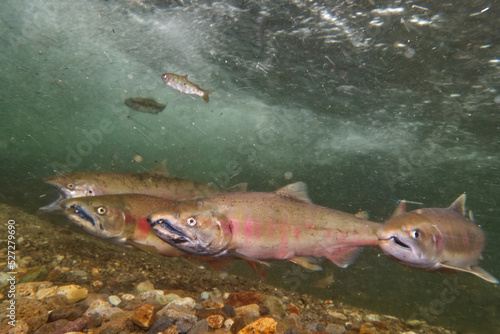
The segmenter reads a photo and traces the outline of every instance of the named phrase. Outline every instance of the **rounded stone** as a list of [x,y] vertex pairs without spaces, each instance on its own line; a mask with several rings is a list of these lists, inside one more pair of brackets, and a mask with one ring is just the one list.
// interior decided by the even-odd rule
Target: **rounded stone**
[[57,289],[57,294],[62,295],[67,297],[69,303],[74,303],[81,300],[86,298],[88,295],[88,290],[85,288],[83,288],[78,285],[65,285],[67,286],[62,286]]

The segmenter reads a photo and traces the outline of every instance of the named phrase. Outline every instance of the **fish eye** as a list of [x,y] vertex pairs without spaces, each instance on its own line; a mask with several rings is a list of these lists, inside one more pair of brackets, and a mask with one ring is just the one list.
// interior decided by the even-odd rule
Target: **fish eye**
[[98,207],[97,210],[96,210],[99,215],[103,215],[107,213],[107,209],[105,207],[101,206],[102,207]]
[[420,236],[420,231],[417,229],[416,229],[411,232],[411,236],[415,239],[418,239]]
[[196,226],[197,222],[197,220],[195,218],[191,217],[187,219],[187,224],[192,227]]
[[75,187],[75,185],[71,183],[69,183],[68,185],[67,183],[67,188],[71,190],[73,190]]

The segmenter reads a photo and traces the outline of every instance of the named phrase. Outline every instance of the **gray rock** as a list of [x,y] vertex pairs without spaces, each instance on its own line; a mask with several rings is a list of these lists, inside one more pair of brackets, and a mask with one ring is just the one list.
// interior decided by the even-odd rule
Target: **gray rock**
[[186,333],[189,334],[194,334],[203,333],[207,333],[209,329],[208,322],[206,319],[203,319],[199,321]]
[[328,324],[328,325],[325,330],[328,334],[343,334],[346,332],[346,328],[344,326],[336,324]]
[[153,324],[150,328],[146,333],[147,334],[157,334],[158,332],[162,332],[164,331],[173,325],[173,323],[169,317],[165,316],[160,316]]

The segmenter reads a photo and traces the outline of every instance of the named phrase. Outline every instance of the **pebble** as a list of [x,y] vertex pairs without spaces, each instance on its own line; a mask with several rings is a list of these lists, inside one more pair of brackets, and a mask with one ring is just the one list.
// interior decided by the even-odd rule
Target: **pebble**
[[76,320],[76,319],[80,317],[85,313],[88,308],[88,306],[82,303],[78,303],[80,304],[71,305],[58,308],[52,311],[49,316],[49,322],[50,322],[62,319],[66,319],[70,321]]
[[263,302],[263,298],[259,293],[250,291],[245,291],[243,292],[237,292],[231,293],[228,297],[226,301],[226,304],[232,305],[234,308],[238,307],[251,304],[259,304]]
[[158,317],[159,316],[167,316],[175,320],[184,319],[188,320],[194,323],[198,320],[197,319],[193,312],[187,309],[186,307],[178,305],[171,305],[169,304],[157,312]]
[[224,323],[224,327],[227,328],[231,328],[234,323],[234,320],[229,318],[230,319],[225,320]]
[[347,320],[347,317],[343,314],[332,310],[328,310],[328,314],[332,317],[336,319],[345,320]]
[[249,304],[251,305],[247,305],[235,308],[235,312],[237,316],[242,316],[259,317],[260,315],[260,311],[259,305],[255,304]]
[[65,319],[61,319],[53,322],[50,322],[42,326],[37,330],[33,333],[36,334],[51,334],[57,330],[61,328],[67,324],[71,322],[70,321]]
[[271,334],[276,333],[277,322],[274,319],[270,318],[261,318],[251,323],[238,332],[238,334]]
[[152,325],[148,331],[147,330],[146,334],[157,334],[158,332],[162,332],[171,327],[173,324],[170,318],[166,316],[160,316]]
[[87,311],[86,311],[84,315],[86,316],[93,315],[100,315],[104,317],[109,318],[114,314],[119,313],[124,311],[119,308],[115,307],[112,306],[109,302],[101,300],[102,299],[95,299],[90,305]]
[[128,301],[132,301],[135,300],[135,296],[133,294],[129,294],[125,293],[127,294],[122,294],[121,297],[121,299]]
[[383,320],[381,316],[377,314],[369,314],[365,316],[364,319],[367,322],[381,322]]
[[42,326],[47,322],[48,318],[48,310],[46,306],[41,302],[37,300],[26,298],[16,298],[16,322],[18,321],[26,323],[28,325],[30,332],[33,332]]
[[113,296],[109,296],[108,299],[109,303],[113,306],[115,306],[119,305],[121,301],[120,297],[119,297],[115,295],[111,295]]
[[290,313],[294,313],[300,315],[300,310],[297,306],[292,303],[287,306],[287,311]]
[[236,315],[236,313],[233,306],[229,305],[225,305],[222,307],[222,311],[230,318],[234,318]]
[[187,334],[191,334],[206,333],[209,331],[209,324],[207,320],[208,319],[203,319],[199,321],[187,332]]
[[224,317],[220,315],[212,315],[206,318],[208,325],[208,326],[214,329],[218,329],[222,327],[224,323]]
[[36,299],[41,300],[44,298],[47,298],[57,294],[57,292],[58,288],[55,286],[51,287],[45,288],[39,288],[36,293],[35,296]]
[[211,297],[211,293],[209,292],[202,292],[200,297],[201,297],[202,300],[206,300],[210,298]]
[[196,303],[194,299],[190,297],[185,297],[187,298],[180,298],[173,301],[168,304],[168,306],[173,305],[183,306],[189,310],[193,310],[195,306]]
[[153,323],[155,314],[154,311],[154,306],[150,304],[146,304],[139,306],[135,311],[131,321],[140,327],[146,329],[150,328]]
[[74,303],[81,300],[86,298],[88,295],[88,290],[85,288],[83,288],[78,285],[66,285],[64,286],[60,286],[57,290],[57,294],[62,295],[67,297],[69,303]]
[[135,290],[140,294],[147,291],[154,290],[154,285],[149,280],[139,283],[135,288]]
[[421,321],[414,319],[413,319],[405,322],[405,325],[410,328],[413,329],[419,329],[423,326],[422,325]]
[[346,332],[346,328],[344,326],[336,324],[328,324],[328,325],[325,330],[326,333],[331,334],[343,334]]
[[269,309],[270,314],[276,315],[277,316],[282,317],[286,315],[285,308],[285,307],[280,299],[274,296],[269,296],[267,297],[266,297],[263,304]]

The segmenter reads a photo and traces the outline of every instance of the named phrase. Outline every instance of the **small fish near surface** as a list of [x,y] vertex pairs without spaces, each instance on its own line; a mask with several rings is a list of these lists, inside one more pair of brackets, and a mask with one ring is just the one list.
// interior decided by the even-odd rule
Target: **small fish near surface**
[[462,194],[449,208],[427,208],[406,212],[406,203],[402,202],[391,217],[378,232],[379,246],[385,254],[406,266],[428,271],[442,270],[447,271],[458,271],[471,273],[491,283],[498,284],[498,280],[477,265],[484,247],[484,235],[482,231],[472,220],[465,217],[465,205],[466,195]]
[[135,194],[123,194],[121,195],[107,195],[72,198],[61,201],[61,207],[65,214],[73,223],[92,235],[105,239],[109,239],[118,244],[137,248],[165,256],[178,256],[185,255],[185,253],[161,240],[151,231],[150,226],[146,220],[147,215],[152,211],[167,207],[177,203],[174,201],[152,196]]
[[169,86],[185,94],[189,94],[196,95],[200,96],[204,102],[209,103],[209,95],[210,91],[202,89],[198,86],[190,81],[188,79],[187,75],[181,76],[176,74],[168,73],[164,73],[162,76],[163,81]]
[[136,111],[153,114],[157,114],[165,109],[166,105],[159,103],[153,99],[149,98],[127,98],[124,102],[125,105],[132,109]]
[[271,260],[289,260],[311,270],[321,270],[315,258],[325,257],[341,267],[346,267],[354,262],[363,246],[377,246],[377,232],[381,225],[346,213],[312,204],[307,194],[306,186],[302,181],[284,187],[273,193],[256,192],[223,194],[192,201],[187,201],[153,213],[148,216],[153,232],[162,239],[174,246],[193,254],[218,257],[223,256],[232,256],[254,261]]
[[171,177],[166,168],[166,162],[164,160],[148,173],[80,172],[61,174],[45,179],[44,181],[56,187],[60,194],[60,198],[54,202],[40,209],[44,211],[57,210],[62,200],[69,198],[114,194],[121,194],[134,193],[155,196],[177,201],[192,199],[213,195],[226,191],[246,191],[247,183],[238,184],[227,189],[221,190],[213,188],[211,184],[203,183],[199,183],[188,179]]

